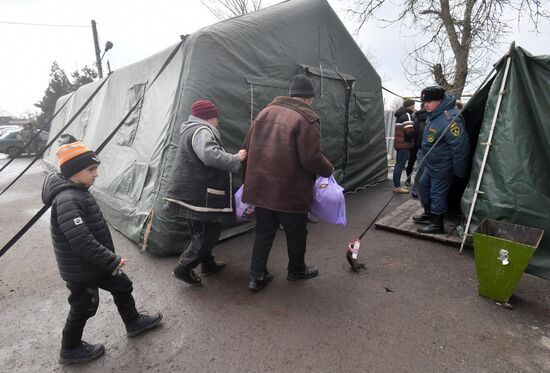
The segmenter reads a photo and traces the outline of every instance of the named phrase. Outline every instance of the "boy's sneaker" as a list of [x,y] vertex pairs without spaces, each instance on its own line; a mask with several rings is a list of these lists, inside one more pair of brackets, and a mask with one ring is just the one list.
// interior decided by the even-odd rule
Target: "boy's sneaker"
[[222,270],[226,265],[225,261],[219,260],[213,260],[211,261],[206,263],[202,263],[201,266],[201,273],[206,276],[210,276]]
[[129,338],[134,337],[146,330],[151,329],[159,325],[163,317],[162,313],[156,312],[151,315],[144,314],[140,314],[137,318],[130,322],[126,325],[127,335]]
[[305,271],[301,273],[294,273],[288,272],[287,276],[287,280],[292,281],[294,281],[304,279],[310,279],[318,276],[318,271],[317,267],[313,266],[307,266]]
[[84,363],[92,360],[104,354],[105,350],[104,345],[100,343],[96,344],[90,344],[86,342],[82,341],[80,345],[74,348],[69,349],[61,348],[60,355],[58,362],[63,365],[75,364]]
[[178,264],[172,273],[176,279],[180,280],[188,284],[192,285],[196,285],[201,284],[202,281],[200,277],[195,273],[194,269],[190,268],[186,268]]

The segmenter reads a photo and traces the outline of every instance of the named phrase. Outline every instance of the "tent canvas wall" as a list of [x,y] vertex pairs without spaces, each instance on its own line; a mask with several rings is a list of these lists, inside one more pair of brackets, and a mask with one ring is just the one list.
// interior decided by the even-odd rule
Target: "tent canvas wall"
[[[526,272],[550,280],[550,166],[550,126],[548,120],[550,113],[550,56],[533,56],[519,47],[510,49],[511,61],[500,108],[497,113],[493,136],[484,172],[475,206],[470,233],[487,217],[494,219],[542,229],[546,232]],[[492,121],[495,116],[496,106],[505,72],[506,57],[496,65],[496,75],[468,102],[464,114],[470,136],[476,146],[474,150],[471,177],[462,198],[462,210],[466,215],[470,210]]]
[[[156,254],[178,253],[182,250],[188,235],[185,223],[162,215],[162,196],[170,172],[178,142],[181,123],[187,119],[192,102],[201,98],[212,99],[220,109],[221,130],[224,146],[233,153],[240,148],[252,120],[265,105],[278,95],[287,95],[290,81],[296,73],[305,73],[313,80],[317,95],[313,106],[320,113],[323,150],[336,167],[335,176],[346,189],[386,180],[387,167],[380,78],[326,0],[290,0],[259,11],[212,25],[186,37],[175,58],[147,93],[142,105],[100,155],[104,162],[100,169],[101,175],[93,190],[108,221],[117,229],[136,242],[146,242],[147,249]],[[174,46],[147,59],[114,72],[103,91],[90,106],[66,132],[74,134],[93,148],[103,141],[147,87]],[[85,100],[98,82],[79,88],[63,115],[53,122],[51,133],[55,134]],[[54,149],[45,158],[51,168],[55,163]],[[59,99],[58,107],[68,98]],[[241,181],[235,177],[235,187]]]

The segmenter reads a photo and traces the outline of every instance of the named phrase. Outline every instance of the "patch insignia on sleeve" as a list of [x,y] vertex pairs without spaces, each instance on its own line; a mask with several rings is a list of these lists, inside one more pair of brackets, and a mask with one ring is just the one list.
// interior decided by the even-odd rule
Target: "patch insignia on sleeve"
[[437,130],[433,128],[429,128],[428,131],[427,140],[429,143],[433,143],[435,139],[435,136],[437,132]]
[[74,219],[73,220],[76,226],[80,225],[84,222],[83,221],[81,217],[78,217]]
[[450,127],[450,131],[453,136],[458,137],[460,135],[461,131],[459,127],[456,123],[457,122],[453,122]]

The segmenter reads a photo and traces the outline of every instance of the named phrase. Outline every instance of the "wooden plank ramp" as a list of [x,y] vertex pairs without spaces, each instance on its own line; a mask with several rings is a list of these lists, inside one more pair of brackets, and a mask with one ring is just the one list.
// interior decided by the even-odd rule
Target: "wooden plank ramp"
[[[418,238],[437,241],[442,243],[460,247],[462,239],[456,227],[461,223],[462,217],[450,215],[445,219],[445,234],[423,234],[416,231],[421,225],[413,223],[412,216],[423,213],[423,209],[420,203],[417,199],[410,199],[396,208],[389,214],[378,220],[374,225],[378,228],[393,231],[413,236]],[[470,241],[466,243],[470,246]]]

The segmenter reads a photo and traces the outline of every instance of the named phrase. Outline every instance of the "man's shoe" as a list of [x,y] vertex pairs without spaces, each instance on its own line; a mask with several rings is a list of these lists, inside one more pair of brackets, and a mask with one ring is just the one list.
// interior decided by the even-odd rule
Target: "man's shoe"
[[200,277],[196,274],[192,268],[186,268],[182,266],[178,265],[173,271],[172,274],[173,274],[175,278],[184,282],[191,285],[196,285],[201,283],[202,281]]
[[210,276],[222,270],[226,265],[225,261],[219,260],[213,260],[211,261],[206,263],[202,263],[201,266],[201,273],[206,276]]
[[130,338],[134,337],[146,330],[154,328],[159,325],[162,320],[163,316],[160,312],[156,312],[151,315],[144,314],[140,314],[137,318],[130,322],[126,325],[127,335]]
[[85,363],[97,358],[102,355],[105,351],[104,345],[100,343],[96,344],[90,344],[86,342],[82,341],[79,346],[71,349],[62,348],[60,352],[59,364],[65,365],[74,364]]
[[416,230],[420,233],[429,234],[443,234],[444,232],[444,215],[437,215],[433,214],[430,224],[427,225],[423,227],[420,227]]
[[402,194],[408,194],[410,190],[402,186],[398,186],[400,187],[394,187],[392,188],[392,192]]
[[431,222],[432,216],[430,212],[425,208],[423,213],[419,215],[414,215],[412,218],[413,222],[417,224],[428,224]]
[[425,226],[421,227],[420,227],[416,230],[420,233],[427,234],[443,234],[444,230],[443,226],[437,225],[431,223]]
[[318,276],[318,271],[317,267],[313,266],[307,266],[305,271],[301,273],[291,273],[289,272],[287,276],[287,280],[292,281],[294,281],[304,279],[310,279]]
[[407,187],[411,186],[411,179],[409,178],[407,178],[405,182],[405,186],[407,186]]
[[249,289],[253,291],[258,291],[264,288],[265,287],[273,280],[274,276],[268,271],[266,271],[261,279],[257,279],[251,278],[249,285]]

